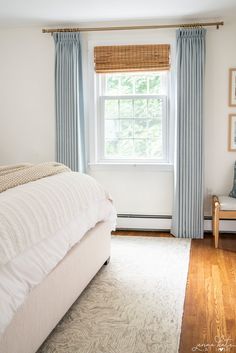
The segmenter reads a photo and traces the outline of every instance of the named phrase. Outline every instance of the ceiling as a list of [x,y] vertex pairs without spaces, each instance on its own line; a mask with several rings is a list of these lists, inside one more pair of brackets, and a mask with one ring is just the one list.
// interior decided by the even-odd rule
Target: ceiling
[[236,17],[236,0],[142,0],[49,0],[0,0],[0,26],[6,26],[13,25],[17,26],[30,25],[52,25],[79,24],[85,22],[137,20],[160,19],[193,19],[216,18],[221,19],[227,16]]

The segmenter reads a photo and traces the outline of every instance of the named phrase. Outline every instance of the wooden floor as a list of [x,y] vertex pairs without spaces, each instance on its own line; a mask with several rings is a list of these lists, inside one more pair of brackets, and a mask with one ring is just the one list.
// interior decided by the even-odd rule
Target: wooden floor
[[[213,238],[209,237],[203,240],[192,240],[190,263],[182,326],[182,330],[180,344],[180,353],[184,353],[193,352],[192,348],[202,344],[196,352],[200,351],[199,349],[207,348],[206,352],[225,352],[236,353],[236,235],[221,236],[220,249],[215,249],[213,245]],[[234,343],[235,347],[229,346]]]
[[[202,352],[216,353],[223,352],[236,353],[236,235],[220,235],[219,249],[214,248],[212,236],[207,235],[204,240],[192,240],[189,270],[186,293],[180,343],[179,353]],[[127,235],[131,236],[135,235],[148,236],[172,236],[168,233],[148,232],[136,232],[118,231],[113,234],[120,235]]]
[[170,233],[166,232],[148,231],[132,231],[118,230],[114,232],[112,232],[112,235],[125,236],[142,236],[159,237],[173,237]]

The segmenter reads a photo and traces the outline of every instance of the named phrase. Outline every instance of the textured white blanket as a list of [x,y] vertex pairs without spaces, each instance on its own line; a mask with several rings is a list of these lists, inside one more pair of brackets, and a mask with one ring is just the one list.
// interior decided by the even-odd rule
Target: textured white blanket
[[0,166],[0,193],[14,187],[38,180],[42,178],[58,174],[64,172],[71,171],[69,168],[62,164],[54,162],[44,162],[46,163],[36,164],[37,165],[28,164],[22,165],[24,164],[18,165]]
[[7,263],[21,253],[40,242],[43,239],[52,237],[73,220],[80,216],[81,213],[95,203],[98,203],[108,198],[103,188],[92,178],[86,175],[73,172],[68,173],[63,173],[45,178],[23,185],[10,189],[0,194],[0,267]]

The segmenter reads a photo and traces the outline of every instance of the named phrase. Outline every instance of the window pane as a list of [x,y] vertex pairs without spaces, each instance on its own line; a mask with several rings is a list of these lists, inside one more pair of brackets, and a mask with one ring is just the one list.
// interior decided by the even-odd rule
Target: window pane
[[160,94],[161,92],[161,79],[160,75],[155,75],[157,76],[153,76],[149,78],[149,93],[152,94]]
[[105,140],[105,156],[111,158],[115,156],[118,156],[118,140],[114,139],[115,140]]
[[161,119],[148,119],[148,130],[147,128],[148,133],[148,137],[156,137],[161,138],[162,130],[162,123]]
[[146,120],[140,119],[135,119],[134,126],[134,137],[136,138],[140,137],[144,138],[147,137],[147,124]]
[[138,94],[147,94],[147,78],[144,76],[139,76],[141,77],[136,77],[135,82],[135,93]]
[[134,116],[137,117],[145,118],[147,114],[147,99],[134,99]]
[[106,94],[110,95],[119,94],[119,81],[120,77],[116,75],[107,75],[106,78]]
[[133,77],[131,76],[122,76],[121,79],[120,94],[132,94],[133,92]]
[[133,116],[133,103],[131,99],[123,99],[121,100],[120,101],[120,118],[132,118]]
[[146,140],[144,139],[135,139],[134,142],[134,149],[135,157],[141,158],[145,158],[146,156]]
[[109,99],[105,101],[105,119],[114,119],[118,118],[119,114],[119,112],[118,99]]
[[119,136],[119,120],[105,120],[105,138],[118,138]]
[[148,139],[147,142],[147,154],[149,158],[163,158],[162,145],[162,139],[157,139],[157,138],[155,139]]
[[162,109],[163,103],[161,99],[157,99],[153,98],[155,99],[148,99],[148,113],[149,117],[157,117],[162,116]]
[[129,119],[124,119],[126,120],[120,120],[120,137],[122,138],[133,137],[133,120]]
[[118,152],[119,156],[125,158],[129,158],[133,157],[133,139],[120,139],[119,141],[118,148]]

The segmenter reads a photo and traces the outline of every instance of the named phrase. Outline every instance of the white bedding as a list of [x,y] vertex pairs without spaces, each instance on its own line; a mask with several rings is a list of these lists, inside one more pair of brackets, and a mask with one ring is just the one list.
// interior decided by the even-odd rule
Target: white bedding
[[73,173],[63,173],[10,189],[0,195],[0,315],[0,335],[3,333],[16,311],[26,298],[30,290],[42,281],[45,277],[59,262],[73,245],[79,241],[88,230],[95,226],[98,221],[109,220],[113,230],[115,226],[116,214],[109,197],[101,186],[93,179],[86,175]]
[[[77,218],[91,206],[104,200],[109,198],[102,187],[92,178],[84,174],[72,172],[66,172],[54,176],[48,177],[10,189],[0,194],[0,265],[3,265],[28,248],[44,239],[52,236],[66,225],[70,225],[71,221]],[[94,212],[98,212],[100,208],[95,208]]]

